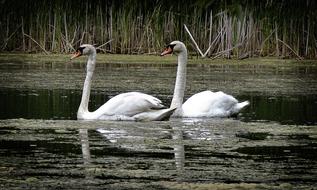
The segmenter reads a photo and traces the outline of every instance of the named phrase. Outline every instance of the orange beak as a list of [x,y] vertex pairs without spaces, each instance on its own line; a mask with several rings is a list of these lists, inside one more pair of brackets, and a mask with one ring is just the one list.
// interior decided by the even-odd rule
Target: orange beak
[[78,57],[82,55],[80,51],[76,51],[70,59],[72,60],[73,59]]
[[161,56],[166,56],[164,55],[171,54],[173,51],[174,50],[170,47],[166,47],[168,48],[165,48],[163,52],[162,51]]

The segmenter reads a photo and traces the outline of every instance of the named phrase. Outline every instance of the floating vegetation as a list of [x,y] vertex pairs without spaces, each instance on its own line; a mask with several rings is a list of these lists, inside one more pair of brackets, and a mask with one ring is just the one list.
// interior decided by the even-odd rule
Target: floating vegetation
[[[207,119],[194,121],[177,119],[161,122],[124,122],[102,121],[40,120],[12,119],[14,120],[0,120],[0,173],[1,187],[6,189],[35,188],[56,188],[79,189],[85,186],[94,189],[205,189],[313,189],[316,183],[317,169],[316,151],[317,145],[317,139],[296,137],[316,135],[316,126],[302,126],[282,125],[275,123],[247,123],[232,119]],[[253,135],[265,136],[270,133],[270,138],[260,138]],[[248,134],[248,138],[242,135],[235,134]]]

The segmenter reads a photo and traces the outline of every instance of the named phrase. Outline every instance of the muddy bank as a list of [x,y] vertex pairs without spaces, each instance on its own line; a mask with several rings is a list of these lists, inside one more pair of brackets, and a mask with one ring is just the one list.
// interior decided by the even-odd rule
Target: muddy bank
[[129,189],[133,188],[140,189],[246,189],[314,189],[317,177],[317,162],[316,158],[317,140],[317,126],[291,126],[274,123],[247,123],[231,119],[187,120],[174,120],[163,122],[147,122],[141,123],[100,121],[96,122],[73,121],[33,120],[17,119],[17,120],[0,120],[0,137],[1,143],[0,154],[1,170],[0,174],[1,187],[14,189],[25,188],[78,189]]

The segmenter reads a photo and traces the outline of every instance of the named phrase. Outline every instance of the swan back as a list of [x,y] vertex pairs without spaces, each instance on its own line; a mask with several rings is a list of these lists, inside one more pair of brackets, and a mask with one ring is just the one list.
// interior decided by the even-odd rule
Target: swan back
[[127,92],[129,93],[124,93],[117,95],[112,98],[98,109],[94,112],[95,117],[100,117],[104,115],[109,115],[107,116],[116,115],[123,115],[127,116],[132,117],[137,114],[144,112],[148,112],[152,110],[158,110],[164,108],[164,107],[159,99],[147,94],[142,93],[138,92]]
[[246,102],[239,103],[237,99],[230,95],[224,93],[220,91],[218,92],[207,91],[203,91],[192,96],[184,103],[182,107],[183,111],[183,117],[227,117],[233,114],[235,114],[239,112],[242,108],[249,104],[246,100]]

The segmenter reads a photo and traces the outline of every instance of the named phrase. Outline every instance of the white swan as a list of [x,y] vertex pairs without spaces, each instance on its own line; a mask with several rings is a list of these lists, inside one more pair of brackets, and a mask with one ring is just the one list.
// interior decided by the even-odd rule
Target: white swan
[[88,107],[89,99],[90,95],[91,83],[92,77],[95,69],[96,59],[96,50],[93,46],[88,44],[84,44],[79,47],[71,58],[73,59],[82,55],[88,55],[87,67],[87,71],[86,78],[84,84],[81,101],[77,114],[77,119],[92,120],[157,120],[163,120],[167,118],[172,114],[175,109],[171,108],[165,109],[160,100],[152,96],[143,93],[137,92],[133,92],[123,93],[116,96],[112,98],[100,107],[100,108],[93,112],[89,112]]
[[205,91],[192,95],[183,105],[183,100],[186,83],[186,73],[187,55],[187,51],[186,47],[183,42],[178,41],[174,41],[169,44],[161,55],[162,56],[169,54],[174,53],[178,56],[178,61],[177,74],[174,91],[173,98],[171,103],[171,107],[177,107],[177,108],[172,116],[179,117],[227,117],[237,113],[243,108],[250,103],[246,101],[240,103],[232,96],[224,93],[220,91],[219,92]]

